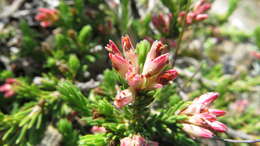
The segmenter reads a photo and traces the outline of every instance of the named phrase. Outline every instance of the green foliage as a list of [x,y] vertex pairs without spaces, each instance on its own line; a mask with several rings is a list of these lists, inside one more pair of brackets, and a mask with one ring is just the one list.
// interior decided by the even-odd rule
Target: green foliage
[[240,0],[229,0],[228,3],[229,3],[228,6],[229,6],[227,11],[224,17],[224,20],[227,20],[233,13],[236,9],[238,5],[239,1]]
[[89,135],[81,136],[79,141],[79,145],[82,146],[106,146],[107,144],[107,138],[106,134],[97,134],[93,135]]
[[23,36],[21,46],[23,49],[23,55],[33,54],[32,53],[32,52],[36,52],[35,48],[39,45],[39,43],[36,38],[38,36],[37,32],[36,32],[30,28],[26,21],[21,21],[20,26],[20,28],[22,32]]
[[70,82],[66,81],[63,81],[58,84],[58,91],[60,92],[63,99],[66,102],[74,109],[79,112],[80,112],[84,115],[89,115],[91,111],[90,110],[88,107],[89,105],[89,103],[87,99],[81,92],[81,91]]
[[118,73],[113,70],[105,70],[103,74],[104,74],[104,78],[101,86],[103,90],[104,90],[111,95],[114,95],[116,91],[115,87],[118,81],[120,81],[120,75],[119,77]]
[[2,70],[4,71],[0,71],[0,79],[3,79],[1,80],[8,78],[10,78],[14,76],[12,72],[8,70]]
[[59,16],[62,18],[60,18],[60,22],[62,22],[62,23],[61,25],[65,27],[67,29],[71,27],[72,25],[73,27],[73,15],[72,15],[70,7],[63,1],[62,0],[59,6],[60,15],[61,14],[63,14]]
[[256,43],[257,46],[260,50],[260,26],[259,26],[255,28],[254,32],[254,36]]
[[138,58],[138,63],[140,64],[140,68],[142,69],[145,62],[146,56],[150,49],[150,43],[146,40],[144,40],[140,42],[136,45],[136,50],[139,55]]
[[69,58],[68,62],[68,66],[73,77],[75,77],[75,76],[80,68],[80,62],[76,55],[70,55]]
[[92,31],[92,29],[90,25],[87,25],[83,27],[79,33],[78,38],[79,42],[84,45],[85,44],[86,44],[89,39],[90,39]]
[[[42,115],[42,109],[34,102],[30,102],[23,106],[20,110],[20,111],[12,115],[1,115],[2,121],[0,125],[0,129],[2,130],[6,130],[5,134],[2,136],[2,140],[5,141],[11,145],[25,143],[27,138],[25,137],[29,136],[29,139],[31,139],[35,142],[33,139],[39,139],[41,136],[40,131],[41,133],[41,128],[43,128],[42,121],[43,116]],[[36,135],[30,135],[31,132],[35,131]],[[34,143],[35,144],[38,142]]]
[[59,132],[62,134],[63,138],[63,144],[64,146],[68,146],[77,145],[78,137],[79,135],[77,131],[73,129],[72,124],[72,123],[65,119],[61,119],[60,121],[59,119],[58,126],[57,124]]

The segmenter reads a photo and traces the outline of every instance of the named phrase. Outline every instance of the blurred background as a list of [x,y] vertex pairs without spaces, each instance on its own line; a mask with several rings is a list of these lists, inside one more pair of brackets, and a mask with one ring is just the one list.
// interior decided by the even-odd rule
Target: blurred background
[[[32,100],[39,102],[41,98],[33,99],[39,93],[46,90],[52,94],[56,91],[57,81],[70,78],[83,93],[88,95],[103,83],[105,69],[111,69],[111,65],[108,60],[107,53],[104,48],[110,38],[119,44],[121,35],[129,34],[135,44],[143,39],[150,41],[161,40],[168,45],[173,58],[181,28],[173,23],[166,34],[153,21],[154,17],[161,13],[174,15],[172,20],[177,20],[178,14],[172,12],[167,0],[121,0],[89,0],[83,1],[84,6],[77,4],[78,0],[0,0],[0,77],[1,85],[6,84],[6,78],[16,78],[23,87],[14,87],[12,96],[7,97],[0,93],[0,110],[3,114],[13,116],[26,103]],[[176,86],[165,88],[165,94],[160,94],[159,102],[157,107],[164,107],[168,97],[178,96],[185,100],[190,100],[203,93],[211,91],[219,92],[221,96],[213,107],[227,111],[227,115],[220,120],[230,128],[226,134],[219,134],[220,137],[239,140],[260,139],[260,0],[214,0],[208,13],[210,17],[205,21],[196,23],[187,28],[183,35],[183,39],[175,66],[180,73],[180,77],[176,80]],[[48,27],[42,27],[35,17],[38,13],[38,8],[58,9],[60,13],[60,21]],[[260,143],[249,144],[245,143],[226,143],[214,140],[200,140],[200,145],[219,146],[229,145],[240,146],[260,146]],[[62,140],[57,135],[50,133],[49,137],[57,137],[57,140],[50,141],[46,133],[40,145],[56,145]],[[4,120],[0,124],[0,144],[6,144],[2,137],[10,127],[6,126]],[[58,117],[49,115],[48,122],[58,121]],[[60,117],[70,115],[65,112],[58,113]],[[178,91],[173,93],[172,89]],[[53,107],[55,110],[60,107]]]

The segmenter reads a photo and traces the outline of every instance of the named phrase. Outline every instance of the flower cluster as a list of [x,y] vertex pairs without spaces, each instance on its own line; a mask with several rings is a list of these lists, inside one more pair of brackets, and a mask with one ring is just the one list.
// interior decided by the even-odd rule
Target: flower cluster
[[158,30],[163,33],[168,34],[170,30],[170,26],[172,18],[172,14],[170,13],[166,14],[160,13],[158,15],[154,15],[152,18],[152,22],[153,24],[156,28]]
[[118,93],[115,100],[115,105],[119,108],[123,107],[123,106],[128,104],[133,101],[136,91],[145,90],[150,90],[163,87],[163,85],[168,84],[172,80],[176,78],[178,74],[176,70],[172,69],[165,71],[164,70],[168,63],[169,53],[165,53],[167,47],[160,41],[154,41],[152,45],[150,50],[147,55],[142,69],[138,62],[138,54],[136,54],[135,49],[129,37],[125,35],[122,39],[123,54],[119,49],[114,42],[110,40],[106,48],[109,52],[109,57],[111,60],[113,66],[126,81],[128,82],[129,88]]
[[218,121],[217,122],[217,117],[222,116],[226,113],[225,112],[221,110],[215,109],[210,109],[209,106],[219,95],[218,93],[210,92],[211,93],[204,94],[194,100],[191,105],[190,105],[185,109],[181,111],[180,110],[177,114],[181,115],[185,115],[188,117],[187,120],[183,121],[182,126],[183,124],[183,130],[193,138],[199,137],[202,138],[212,138],[214,134],[213,133],[212,131],[221,132],[225,132],[227,129],[226,125]]
[[1,85],[0,88],[0,92],[3,92],[4,93],[4,97],[6,98],[10,98],[11,97],[15,94],[15,90],[14,92],[12,85],[17,82],[16,79],[12,78],[8,78],[8,80],[7,78],[5,84]]
[[253,52],[252,50],[251,55],[257,59],[260,59],[260,52],[254,51]]
[[126,137],[120,140],[120,146],[157,146],[160,145],[156,142],[147,140],[142,137],[138,135],[134,135],[133,137]]
[[195,5],[193,11],[191,12],[185,13],[187,12],[182,12],[179,14],[180,20],[185,19],[186,24],[191,24],[195,21],[196,23],[196,21],[200,21],[204,20],[208,18],[208,14],[205,14],[205,12],[209,10],[211,7],[211,3],[210,3],[205,0],[199,0]]
[[91,132],[95,134],[100,133],[105,133],[108,131],[103,127],[98,126],[94,126],[91,128]]
[[35,17],[36,20],[39,21],[41,26],[44,27],[48,27],[52,25],[57,21],[58,21],[59,17],[59,13],[58,11],[54,9],[40,8],[38,10],[39,12]]

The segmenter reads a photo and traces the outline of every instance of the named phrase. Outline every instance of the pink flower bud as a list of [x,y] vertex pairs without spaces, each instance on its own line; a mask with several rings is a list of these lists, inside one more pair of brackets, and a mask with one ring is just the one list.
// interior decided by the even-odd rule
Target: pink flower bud
[[214,122],[208,122],[207,124],[214,130],[218,132],[225,132],[227,130],[227,126],[226,125],[222,123],[217,121],[212,121]]
[[149,52],[148,52],[145,63],[146,64],[150,62],[157,57],[161,55],[163,50],[165,49],[165,45],[160,41],[156,41],[158,40],[154,41]]
[[124,36],[121,38],[122,45],[124,50],[127,51],[131,49],[135,49],[134,48],[130,39],[128,35]]
[[194,12],[197,14],[201,14],[206,12],[207,11],[211,8],[211,3],[207,3],[203,0],[204,1],[200,1],[195,5],[194,10]]
[[104,127],[94,126],[91,128],[91,132],[95,134],[98,133],[106,133],[107,132],[105,128]]
[[48,27],[52,25],[54,23],[59,19],[59,15],[57,10],[53,9],[41,8],[38,9],[39,12],[35,17],[36,20],[39,21],[42,27]]
[[205,105],[206,106],[207,106],[212,103],[212,102],[218,98],[219,94],[215,92],[210,92],[205,94],[204,94],[200,96],[196,102],[196,103]]
[[193,138],[212,138],[214,134],[210,131],[206,129],[195,125],[187,124],[181,124],[183,125],[182,129]]
[[159,13],[158,15],[154,15],[152,18],[152,22],[155,27],[156,28],[163,33],[164,33],[168,34],[170,29],[170,26],[172,18],[173,15],[171,13],[167,14]]
[[186,17],[186,22],[187,24],[191,24],[192,23],[194,18],[196,15],[195,13],[191,12],[189,12]]
[[6,92],[5,91],[4,96],[5,98],[9,98],[15,95],[15,92],[11,90],[10,90]]
[[165,53],[167,54],[164,54],[156,58],[144,65],[143,74],[148,77],[152,76],[160,72],[165,66],[168,62],[169,53]]
[[14,78],[7,78],[6,81],[7,84],[12,84],[18,81]]
[[127,89],[123,90],[119,92],[118,93],[115,98],[114,104],[117,108],[121,108],[130,103],[134,100],[134,95],[133,91],[130,90],[130,89]]
[[147,140],[142,137],[138,135],[134,135],[133,137],[126,137],[120,140],[120,146],[157,146],[160,145],[156,142]]
[[196,21],[200,21],[204,20],[208,18],[208,14],[200,14],[196,16],[195,19]]
[[209,113],[214,115],[218,117],[225,115],[225,111],[216,109],[209,109]]
[[[195,124],[199,124],[197,125],[203,124],[201,125],[202,127],[206,120],[207,121],[216,121],[217,120],[215,115],[214,115],[207,113],[198,113],[200,114],[196,114],[192,116],[191,117],[189,120],[193,119],[192,120],[193,122],[191,123]],[[201,119],[202,123],[196,121],[200,121]]]
[[163,72],[160,76],[159,74],[158,82],[163,85],[168,84],[168,82],[174,79],[178,76],[178,72],[174,69],[173,69]]
[[113,53],[109,53],[109,56],[113,66],[120,74],[122,77],[125,77],[126,72],[127,73],[129,66],[129,65],[128,61],[121,56],[112,54]]
[[11,90],[12,87],[11,84],[5,84],[1,86],[0,87],[0,92],[5,92]]
[[179,14],[179,17],[183,17],[187,14],[186,13],[185,11],[181,11]]
[[139,74],[134,73],[134,72],[130,69],[126,75],[126,80],[128,81],[128,85],[133,88],[136,89],[140,88],[143,82],[143,76]]
[[253,56],[257,59],[260,59],[260,52],[254,51],[252,51],[251,54]]
[[124,55],[125,57],[129,62],[131,64],[135,67],[135,71],[138,72],[139,69],[138,64],[138,57],[136,53],[135,54],[135,50],[130,39],[128,35],[124,36],[121,39],[122,44],[123,48]]
[[6,78],[5,84],[1,85],[0,88],[0,92],[3,92],[5,98],[9,98],[15,95],[15,91],[13,89],[13,84],[17,83],[17,80],[13,78],[8,78],[7,80]]
[[111,52],[113,54],[117,55],[122,56],[122,55],[116,44],[111,40],[109,40],[109,45],[108,43],[106,47],[105,47],[107,51]]
[[196,10],[200,8],[205,2],[205,0],[199,0],[196,4],[195,2],[194,10]]

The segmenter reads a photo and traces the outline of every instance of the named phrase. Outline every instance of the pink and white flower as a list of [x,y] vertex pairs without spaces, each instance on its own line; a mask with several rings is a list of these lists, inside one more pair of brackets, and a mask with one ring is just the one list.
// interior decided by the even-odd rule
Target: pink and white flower
[[221,110],[215,109],[210,109],[209,107],[212,102],[219,96],[219,94],[214,92],[210,92],[202,95],[199,97],[194,99],[193,101],[188,107],[181,111],[178,111],[177,114],[182,115],[186,115],[188,118],[186,120],[182,121],[183,128],[182,129],[189,135],[193,138],[199,137],[202,138],[210,138],[214,136],[214,132],[224,132],[227,130],[227,126],[221,122],[217,121],[217,117],[223,116],[226,112]]
[[13,88],[13,83],[14,85],[17,81],[16,79],[12,78],[8,78],[7,80],[6,78],[5,84],[1,85],[0,88],[0,92],[1,92],[3,93],[5,98],[9,98],[15,95],[15,92]]
[[135,96],[135,92],[141,90],[149,90],[162,87],[167,84],[172,80],[176,78],[178,74],[176,70],[172,69],[165,71],[165,67],[166,67],[169,61],[169,53],[166,53],[166,46],[160,41],[154,41],[152,45],[150,50],[147,55],[142,69],[138,63],[138,54],[137,54],[133,44],[128,36],[124,36],[121,40],[122,44],[123,54],[114,42],[110,40],[106,47],[105,47],[108,52],[109,50],[109,57],[112,63],[112,65],[115,69],[121,76],[123,78],[128,82],[129,89],[124,90],[119,92],[116,97],[114,103],[116,106],[120,108],[132,102]]
[[59,17],[59,12],[57,10],[53,9],[43,8],[39,8],[38,10],[39,12],[35,17],[36,20],[39,21],[41,26],[44,27],[48,27],[52,25],[57,21],[58,21]]
[[152,18],[152,22],[154,26],[155,26],[157,30],[163,33],[168,34],[170,32],[170,28],[171,22],[173,15],[170,13],[166,14],[160,13],[158,15],[154,15]]
[[211,8],[211,3],[207,2],[207,0],[199,0],[195,5],[193,11],[189,12],[181,12],[179,15],[179,20],[182,21],[184,19],[187,25],[188,24],[192,24],[193,22],[202,21],[208,18],[208,14],[205,13]]
[[121,108],[130,103],[134,100],[134,91],[133,91],[129,89],[124,89],[126,90],[119,91],[116,96],[114,101],[114,105],[118,108]]
[[91,128],[91,132],[95,134],[98,133],[106,133],[107,132],[106,128],[98,126],[94,126]]

